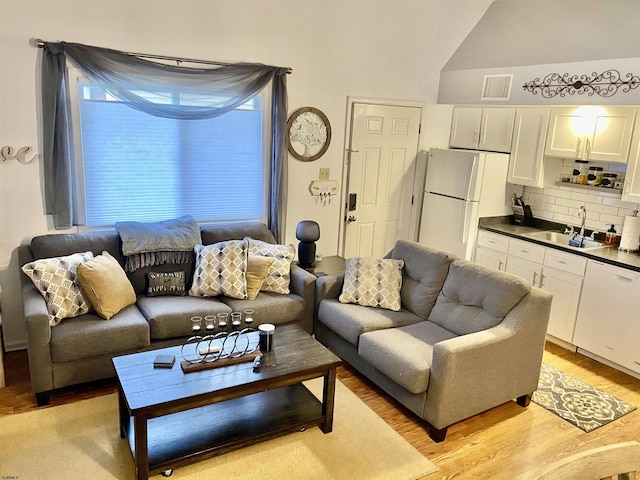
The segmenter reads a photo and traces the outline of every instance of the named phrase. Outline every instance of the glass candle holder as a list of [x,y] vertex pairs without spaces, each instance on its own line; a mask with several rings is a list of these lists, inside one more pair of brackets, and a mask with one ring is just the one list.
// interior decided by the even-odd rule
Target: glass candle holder
[[214,315],[209,315],[205,316],[205,329],[207,333],[208,334],[212,334],[215,329],[215,324],[216,316]]
[[224,331],[226,330],[228,322],[228,313],[219,313],[218,316],[218,325],[221,330]]
[[192,317],[191,318],[191,329],[192,333],[196,334],[200,333],[202,326],[202,317],[200,316],[194,316]]
[[231,315],[231,321],[232,329],[235,330],[239,330],[241,325],[242,314],[239,312],[233,312]]
[[244,315],[244,322],[247,327],[251,327],[254,321],[253,317],[254,313],[254,309],[246,309],[243,311]]

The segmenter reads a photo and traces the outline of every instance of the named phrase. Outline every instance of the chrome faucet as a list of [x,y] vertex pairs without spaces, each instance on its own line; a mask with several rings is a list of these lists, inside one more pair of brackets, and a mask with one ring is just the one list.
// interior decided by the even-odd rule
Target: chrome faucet
[[581,223],[580,236],[584,237],[584,233],[586,218],[586,210],[584,206],[585,205],[581,205],[577,216],[581,218]]

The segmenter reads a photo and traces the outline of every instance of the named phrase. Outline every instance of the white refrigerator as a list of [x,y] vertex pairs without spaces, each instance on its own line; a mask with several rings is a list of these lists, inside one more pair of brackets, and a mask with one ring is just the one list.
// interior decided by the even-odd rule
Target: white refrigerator
[[473,258],[479,218],[514,214],[511,208],[511,200],[513,193],[521,195],[523,187],[507,184],[507,175],[509,159],[509,154],[466,150],[432,149],[429,152],[419,235],[419,242],[427,246],[452,253],[469,261]]

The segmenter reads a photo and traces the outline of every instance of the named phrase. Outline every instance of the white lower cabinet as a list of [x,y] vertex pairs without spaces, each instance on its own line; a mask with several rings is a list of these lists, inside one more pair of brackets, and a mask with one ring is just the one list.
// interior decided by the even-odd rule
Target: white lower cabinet
[[[529,242],[491,233],[490,244],[487,238],[482,238],[483,246],[478,246],[476,253],[476,262],[494,268],[507,271],[524,279],[534,286],[550,292],[553,296],[547,333],[552,336],[565,342],[573,343],[574,328],[579,304],[586,261],[583,257],[548,248]],[[502,264],[506,256],[506,268],[499,268]],[[497,246],[495,251],[490,250],[491,245]],[[506,248],[504,242],[508,242]],[[479,245],[481,240],[479,235]],[[505,248],[508,253],[504,253]]]
[[589,259],[584,282],[583,292],[580,302],[573,343],[578,347],[640,374],[640,350],[638,346],[640,334],[640,273]]
[[477,247],[475,257],[475,263],[491,268],[502,271],[504,271],[506,267],[507,261],[507,254],[502,252],[498,252],[493,250],[482,247]]
[[549,322],[547,333],[553,336],[570,343],[573,343],[574,330],[583,281],[582,277],[561,271],[554,268],[544,267],[542,275],[542,283],[541,287],[545,290],[553,294],[553,297]]

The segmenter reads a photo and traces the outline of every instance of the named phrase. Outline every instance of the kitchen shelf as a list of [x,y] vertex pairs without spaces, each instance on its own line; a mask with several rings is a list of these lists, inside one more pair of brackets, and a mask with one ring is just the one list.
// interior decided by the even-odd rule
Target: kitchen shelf
[[555,184],[556,186],[563,187],[574,188],[580,190],[587,190],[596,191],[602,193],[612,193],[621,196],[622,192],[622,189],[609,188],[605,187],[586,185],[577,184],[569,182],[556,181]]

